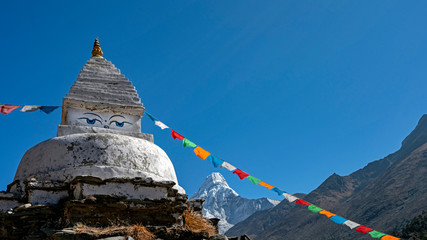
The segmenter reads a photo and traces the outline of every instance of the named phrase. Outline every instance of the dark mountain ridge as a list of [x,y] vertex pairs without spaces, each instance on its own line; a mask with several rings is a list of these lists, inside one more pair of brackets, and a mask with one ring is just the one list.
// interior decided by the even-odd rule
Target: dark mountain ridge
[[[334,174],[329,177],[316,189],[304,197],[305,200],[351,220],[356,221],[380,231],[390,233],[401,228],[413,218],[427,209],[427,115],[423,115],[416,127],[403,141],[400,149],[384,158],[373,162],[347,176],[341,176]],[[245,232],[255,239],[360,239],[371,238],[346,227],[335,224],[322,215],[310,213],[302,206],[291,206],[285,200],[272,209],[254,214],[228,231],[226,235],[237,235]],[[266,219],[272,219],[266,224],[260,224]]]

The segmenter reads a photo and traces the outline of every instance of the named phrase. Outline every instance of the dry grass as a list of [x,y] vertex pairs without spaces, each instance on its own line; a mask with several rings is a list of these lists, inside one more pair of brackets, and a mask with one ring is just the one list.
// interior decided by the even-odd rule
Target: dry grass
[[150,232],[143,226],[139,224],[131,226],[113,226],[104,228],[100,228],[92,227],[81,224],[76,224],[78,225],[74,226],[74,230],[78,233],[85,233],[90,234],[96,237],[105,236],[121,235],[125,235],[126,237],[130,236],[136,240],[152,240],[154,239],[154,235]]
[[184,212],[185,228],[193,232],[200,232],[204,231],[209,233],[210,236],[216,234],[216,230],[215,228],[210,221],[203,217],[204,216],[193,211],[187,210]]
[[136,240],[152,240],[154,239],[154,235],[146,229],[143,225],[137,224],[137,225],[130,226],[126,236],[126,237],[130,236]]

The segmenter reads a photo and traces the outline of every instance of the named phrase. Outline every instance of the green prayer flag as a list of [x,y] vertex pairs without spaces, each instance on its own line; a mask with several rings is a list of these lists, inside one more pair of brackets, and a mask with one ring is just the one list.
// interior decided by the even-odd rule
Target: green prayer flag
[[261,180],[254,177],[250,175],[246,178],[249,180],[254,184],[256,185],[260,183],[261,182],[263,182]]
[[380,238],[386,235],[386,234],[379,232],[375,230],[372,230],[374,231],[368,232],[371,236],[373,238]]
[[182,142],[183,142],[183,147],[188,147],[186,146],[190,147],[193,147],[194,148],[198,146],[186,138],[184,138]]
[[314,205],[309,205],[308,208],[308,210],[313,211],[311,212],[317,213],[323,210],[323,209]]

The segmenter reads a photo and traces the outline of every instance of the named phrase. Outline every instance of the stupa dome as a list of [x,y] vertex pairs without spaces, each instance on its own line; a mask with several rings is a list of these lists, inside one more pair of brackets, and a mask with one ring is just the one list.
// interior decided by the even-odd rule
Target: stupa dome
[[[34,178],[40,181],[50,181],[69,182],[77,177],[88,176],[99,178],[103,180],[115,178],[120,179],[142,178],[143,179],[151,178],[156,182],[169,181],[177,182],[175,171],[171,161],[165,152],[159,147],[153,143],[144,139],[137,138],[123,135],[107,133],[83,133],[63,136],[52,138],[38,144],[27,151],[24,155],[18,167],[14,180],[24,181]],[[182,188],[176,185],[179,192],[183,192]]]

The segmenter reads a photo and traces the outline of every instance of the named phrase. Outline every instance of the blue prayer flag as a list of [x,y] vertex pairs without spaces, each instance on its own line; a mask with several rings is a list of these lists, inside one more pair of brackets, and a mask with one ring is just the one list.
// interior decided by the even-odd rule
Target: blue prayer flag
[[144,113],[153,121],[158,121],[156,118],[147,112]]
[[211,154],[206,158],[212,163],[212,165],[216,168],[217,168],[222,165],[222,164],[224,161]]
[[41,105],[40,110],[47,114],[51,113],[53,111],[59,107],[60,106],[42,106]]
[[275,187],[275,188],[272,189],[272,191],[276,192],[279,196],[284,194],[285,192]]
[[336,216],[333,216],[329,219],[338,224],[342,224],[348,220],[346,219],[345,219],[339,216],[335,215]]

